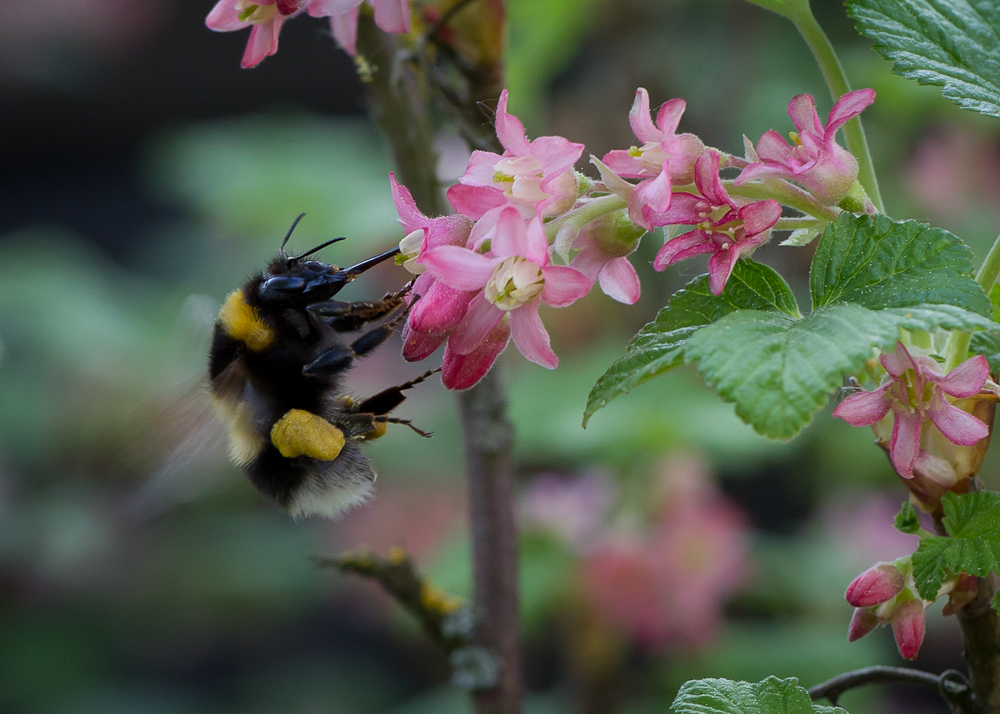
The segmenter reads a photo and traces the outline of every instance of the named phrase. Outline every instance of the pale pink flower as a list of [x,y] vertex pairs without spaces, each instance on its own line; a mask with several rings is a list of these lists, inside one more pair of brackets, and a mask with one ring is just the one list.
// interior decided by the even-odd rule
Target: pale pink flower
[[219,0],[206,18],[206,26],[211,30],[225,32],[252,27],[241,65],[244,69],[254,67],[266,57],[275,54],[278,48],[278,39],[281,27],[286,19],[299,13],[307,4],[309,0]]
[[671,99],[660,107],[654,123],[651,117],[649,96],[646,89],[639,87],[629,114],[629,121],[635,135],[644,145],[626,150],[614,150],[603,156],[603,163],[619,176],[642,179],[634,188],[629,198],[629,215],[635,223],[651,230],[648,214],[652,212],[664,213],[669,207],[671,202],[671,186],[691,183],[696,160],[705,151],[705,146],[697,136],[687,133],[677,135],[676,130],[687,105],[683,99]]
[[495,217],[504,206],[514,206],[526,220],[536,214],[544,218],[560,214],[571,208],[577,196],[578,184],[573,168],[585,147],[558,136],[542,136],[530,142],[526,137],[523,124],[506,110],[508,94],[505,89],[501,94],[496,112],[495,123],[497,136],[505,150],[503,155],[482,151],[473,151],[465,173],[447,192],[448,200],[458,212],[477,220],[489,213]]
[[509,315],[511,335],[517,347],[526,358],[550,369],[558,366],[558,359],[551,349],[548,335],[537,312],[541,302],[560,308],[571,304],[589,291],[592,283],[576,269],[550,264],[547,239],[540,220],[537,216],[527,224],[515,208],[507,207],[500,211],[488,254],[453,245],[445,245],[426,250],[419,259],[433,276],[455,290],[477,292],[469,303],[467,313],[449,339],[449,348],[461,355],[468,355],[481,346],[505,316]]
[[799,132],[790,134],[794,145],[790,147],[777,131],[770,130],[761,137],[756,148],[759,161],[746,166],[735,181],[736,186],[757,179],[784,179],[799,184],[824,205],[835,205],[846,196],[858,175],[858,164],[856,158],[836,142],[836,132],[848,121],[859,114],[876,99],[873,89],[860,89],[840,96],[829,114],[826,127],[822,124],[816,111],[813,96],[805,94],[797,95],[788,104],[788,113]]
[[640,296],[640,282],[637,273],[627,257],[638,248],[639,240],[628,230],[622,233],[616,216],[609,215],[588,223],[580,232],[573,244],[573,248],[581,250],[571,261],[570,266],[580,271],[593,283],[598,283],[605,294],[618,301],[627,304],[635,304]]
[[394,33],[409,33],[411,28],[411,20],[408,0],[311,0],[308,11],[312,17],[329,17],[332,34],[340,46],[352,56],[356,54],[356,43],[359,12],[362,2],[366,2],[374,8],[374,17],[376,25],[385,32]]
[[719,177],[720,155],[714,151],[706,151],[696,161],[694,182],[702,196],[686,193],[675,194],[670,208],[664,213],[654,215],[651,219],[654,225],[667,225],[682,224],[695,225],[696,229],[668,240],[657,254],[653,265],[658,272],[677,262],[701,254],[712,253],[709,263],[710,287],[713,294],[721,294],[739,258],[748,254],[767,241],[770,229],[781,216],[781,207],[774,198],[741,205],[730,198]]
[[548,472],[535,478],[530,483],[522,500],[523,520],[527,529],[537,529],[555,534],[577,551],[584,550],[602,535],[603,525],[609,510],[616,498],[608,480],[593,472],[574,478]]
[[911,354],[902,343],[898,343],[894,353],[880,355],[880,360],[890,379],[885,385],[871,392],[861,392],[847,396],[832,413],[854,426],[874,426],[892,411],[894,417],[889,453],[894,468],[903,478],[912,478],[914,466],[920,452],[921,427],[925,420],[930,420],[948,441],[963,446],[974,445],[989,434],[989,428],[982,421],[948,402],[945,395],[960,398],[971,397],[981,391],[989,375],[989,368],[984,356],[970,358],[945,375],[936,361],[929,357]]

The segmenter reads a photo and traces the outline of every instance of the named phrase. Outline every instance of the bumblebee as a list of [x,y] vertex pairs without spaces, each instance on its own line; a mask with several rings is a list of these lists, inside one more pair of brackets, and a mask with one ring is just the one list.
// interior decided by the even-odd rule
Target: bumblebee
[[[343,269],[307,257],[344,238],[332,239],[298,256],[288,257],[284,248],[302,215],[298,216],[283,239],[277,259],[226,298],[214,325],[208,369],[212,398],[229,426],[230,454],[256,488],[298,518],[314,514],[333,517],[370,496],[376,476],[360,442],[383,436],[389,423],[405,424],[423,436],[429,436],[405,420],[387,415],[405,399],[405,392],[437,371],[432,370],[411,381],[358,401],[343,394],[343,377],[355,359],[363,357],[385,342],[406,317],[406,288],[376,301],[343,302],[331,300],[342,288],[369,269],[399,254],[397,248]],[[383,320],[379,325],[350,339],[346,335]]]

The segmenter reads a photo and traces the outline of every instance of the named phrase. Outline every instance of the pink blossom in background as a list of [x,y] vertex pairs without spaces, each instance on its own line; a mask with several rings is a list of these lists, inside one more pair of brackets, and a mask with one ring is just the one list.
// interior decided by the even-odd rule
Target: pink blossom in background
[[899,509],[900,497],[873,491],[853,491],[849,494],[828,500],[821,515],[825,537],[837,545],[837,549],[851,569],[859,568],[873,562],[895,560],[910,554],[916,550],[919,540],[918,535],[902,533],[893,526],[893,519]]
[[615,493],[608,479],[592,472],[575,478],[550,473],[539,475],[533,479],[522,499],[522,523],[526,530],[538,529],[555,533],[574,549],[580,551],[585,550],[601,533],[606,518],[615,498]]
[[252,28],[241,64],[242,68],[251,68],[260,63],[264,58],[277,52],[280,29],[287,18],[300,12],[309,0],[219,0],[206,18],[206,26],[211,30],[225,32]]
[[374,8],[374,17],[376,25],[385,32],[394,33],[409,33],[411,28],[411,20],[408,0],[311,0],[308,10],[310,17],[329,17],[332,34],[340,46],[352,56],[356,54],[356,46],[358,19],[362,2],[366,2]]
[[875,391],[851,394],[838,405],[833,414],[854,426],[874,426],[892,411],[894,419],[889,452],[893,466],[903,478],[912,478],[914,466],[920,452],[921,427],[928,418],[950,442],[969,447],[989,435],[989,428],[982,421],[948,402],[945,395],[961,398],[970,397],[980,392],[989,376],[989,368],[984,356],[971,357],[946,375],[934,359],[921,355],[912,355],[902,343],[898,343],[895,352],[880,355],[880,361],[891,380]]
[[[573,166],[582,154],[584,146],[557,136],[542,136],[530,142],[526,137],[523,124],[507,111],[508,90],[502,91],[496,111],[495,124],[498,139],[505,150],[502,156],[487,151],[473,151],[465,173],[447,192],[448,200],[457,211],[478,221],[489,213],[491,225],[502,207],[513,206],[525,219],[535,215],[547,217],[567,211],[576,199],[578,188]],[[476,246],[482,241],[477,235]]]
[[965,125],[945,125],[921,139],[912,158],[902,170],[901,175],[914,199],[926,212],[926,217],[940,224],[960,221],[970,215],[981,215],[983,211],[991,211],[991,215],[996,217],[1000,206],[1000,149],[994,134]]
[[742,205],[730,198],[719,177],[720,155],[714,151],[707,151],[696,161],[694,182],[702,196],[686,193],[676,193],[669,211],[659,214],[651,214],[650,220],[656,226],[680,224],[695,225],[697,229],[667,240],[654,259],[654,269],[661,271],[672,264],[700,254],[712,253],[709,263],[710,286],[713,294],[721,294],[739,258],[750,253],[768,240],[770,229],[781,216],[781,206],[773,198]]
[[592,286],[585,276],[574,268],[550,264],[548,244],[540,219],[536,217],[526,223],[516,209],[507,206],[500,211],[488,254],[483,254],[470,249],[452,245],[427,248],[418,259],[437,280],[456,290],[476,293],[469,303],[466,314],[449,338],[449,348],[459,355],[467,355],[478,349],[504,318],[509,317],[511,335],[518,349],[528,359],[550,369],[558,366],[558,359],[551,349],[548,335],[537,312],[542,302],[557,307],[567,306],[586,294]]
[[643,179],[633,189],[629,198],[629,214],[632,221],[650,231],[653,227],[647,215],[651,212],[664,213],[669,207],[672,199],[671,186],[687,184],[692,181],[695,162],[706,148],[698,137],[690,133],[677,134],[676,130],[686,107],[684,99],[671,99],[660,107],[654,123],[651,117],[649,96],[646,89],[639,88],[629,114],[629,121],[635,135],[644,145],[626,150],[612,150],[601,159],[613,172],[622,177]]
[[757,179],[784,179],[799,184],[825,205],[834,205],[844,198],[857,178],[858,166],[856,158],[836,142],[836,132],[848,121],[859,114],[876,99],[874,89],[861,89],[842,95],[831,109],[825,128],[816,112],[813,96],[805,94],[798,95],[789,102],[788,113],[799,133],[792,133],[793,146],[789,146],[777,131],[770,130],[761,137],[755,150],[760,160],[747,166],[735,180],[736,186]]
[[720,625],[724,603],[740,586],[747,572],[748,544],[746,520],[741,511],[719,492],[698,460],[682,456],[667,463],[663,474],[664,501],[657,519],[648,534],[608,532],[601,543],[595,545],[582,564],[583,592],[590,603],[605,620],[626,630],[640,643],[652,649],[704,646],[714,637]]

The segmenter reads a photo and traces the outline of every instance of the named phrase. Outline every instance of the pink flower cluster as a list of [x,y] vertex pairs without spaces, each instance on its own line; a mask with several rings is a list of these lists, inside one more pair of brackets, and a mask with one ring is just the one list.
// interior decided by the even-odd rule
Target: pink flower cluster
[[[457,216],[433,219],[418,212],[408,191],[393,180],[393,194],[406,235],[400,245],[402,264],[419,276],[412,291],[417,300],[404,331],[404,359],[421,360],[445,343],[442,382],[453,390],[471,387],[485,374],[511,338],[525,358],[551,369],[559,364],[538,311],[542,304],[563,308],[584,296],[595,284],[617,301],[633,305],[640,297],[639,279],[627,256],[636,250],[643,232],[661,226],[689,226],[691,230],[668,238],[652,265],[657,271],[695,255],[708,254],[711,292],[721,294],[738,261],[766,242],[783,213],[777,198],[741,199],[735,188],[755,179],[778,198],[792,193],[829,220],[831,202],[839,201],[857,180],[857,161],[834,141],[837,130],[873,100],[872,90],[851,93],[838,100],[824,128],[807,94],[794,98],[788,109],[800,131],[798,148],[778,151],[772,132],[762,137],[758,152],[748,148],[751,162],[707,147],[696,135],[677,132],[686,105],[682,99],[669,100],[652,118],[648,93],[640,87],[628,117],[641,146],[608,152],[601,161],[591,158],[601,171],[601,183],[583,179],[573,170],[585,147],[555,135],[528,140],[522,123],[507,111],[507,91],[501,94],[494,122],[503,154],[474,150],[463,176],[446,193]],[[733,182],[719,176],[726,167],[743,171]]]
[[846,397],[832,413],[854,426],[877,426],[892,411],[893,419],[889,453],[893,466],[902,478],[913,479],[915,468],[934,456],[921,450],[921,432],[929,420],[949,442],[963,446],[972,446],[989,435],[989,427],[977,418],[949,402],[946,397],[966,398],[976,395],[983,389],[989,376],[989,368],[985,358],[980,356],[970,358],[945,375],[935,360],[923,355],[912,355],[902,343],[898,343],[894,353],[880,355],[880,362],[887,373],[887,383],[874,391],[857,393]]
[[639,297],[638,278],[625,256],[637,247],[637,239],[623,247],[607,236],[581,231],[580,254],[568,266],[554,263],[543,221],[567,212],[578,200],[578,180],[573,168],[585,147],[556,136],[543,136],[529,142],[521,122],[507,111],[507,91],[502,92],[496,114],[496,129],[504,154],[474,151],[465,173],[446,195],[458,215],[430,219],[418,211],[408,191],[392,179],[393,194],[400,220],[407,233],[400,246],[404,266],[419,275],[411,292],[416,298],[403,333],[405,360],[422,360],[446,342],[441,380],[451,389],[467,389],[482,378],[511,338],[525,358],[553,370],[559,363],[538,312],[541,304],[562,308],[585,296],[596,283],[615,298],[633,304]]
[[358,18],[362,1],[373,5],[376,25],[387,33],[408,33],[410,29],[410,13],[408,0],[219,0],[206,18],[207,27],[215,31],[227,32],[252,27],[251,32],[241,64],[242,68],[250,68],[277,52],[279,34],[284,21],[305,11],[312,17],[328,17],[334,39],[351,55],[355,55]]

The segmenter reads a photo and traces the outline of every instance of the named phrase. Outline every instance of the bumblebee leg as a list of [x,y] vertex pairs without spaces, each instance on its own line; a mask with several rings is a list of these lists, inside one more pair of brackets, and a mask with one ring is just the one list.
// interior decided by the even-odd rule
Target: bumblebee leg
[[389,388],[353,405],[353,410],[362,413],[371,413],[377,415],[382,415],[386,414],[403,402],[406,397],[403,392],[421,383],[436,373],[440,372],[442,368],[436,368],[426,372],[418,377],[403,384]]
[[335,426],[321,417],[301,409],[291,409],[271,429],[271,441],[285,459],[300,456],[305,456],[324,461],[331,461],[339,455],[345,444],[345,437],[343,432]]
[[394,333],[396,329],[407,317],[408,311],[402,311],[388,322],[362,335],[351,344],[351,348],[356,356],[362,356],[367,353],[376,348],[387,340]]
[[302,368],[302,373],[307,376],[316,376],[338,372],[348,368],[356,355],[351,348],[336,346],[322,353],[314,360]]
[[[411,420],[385,416],[378,416],[373,420],[378,424],[389,424],[389,423],[405,425],[424,438],[431,438],[433,434],[430,432],[426,432],[414,426],[413,425]],[[376,437],[367,437],[370,438],[378,438]],[[384,433],[384,428],[381,432]]]
[[334,329],[341,332],[356,331],[367,322],[379,319],[391,313],[402,305],[405,296],[409,289],[409,285],[397,292],[385,295],[381,301],[360,301],[354,302],[332,301],[316,303],[307,307],[309,312],[324,321]]

